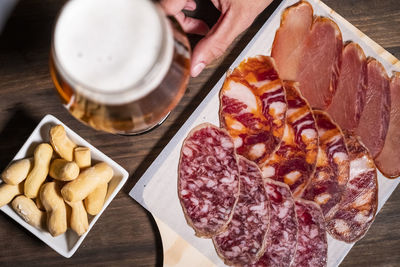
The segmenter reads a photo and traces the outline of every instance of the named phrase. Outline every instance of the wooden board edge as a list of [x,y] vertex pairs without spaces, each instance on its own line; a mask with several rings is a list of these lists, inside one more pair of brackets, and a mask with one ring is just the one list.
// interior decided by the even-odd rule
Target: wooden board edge
[[158,227],[161,237],[163,248],[163,267],[185,267],[189,266],[194,267],[212,267],[217,265],[212,263],[209,259],[192,246],[185,240],[181,237],[166,224],[156,217],[153,216]]

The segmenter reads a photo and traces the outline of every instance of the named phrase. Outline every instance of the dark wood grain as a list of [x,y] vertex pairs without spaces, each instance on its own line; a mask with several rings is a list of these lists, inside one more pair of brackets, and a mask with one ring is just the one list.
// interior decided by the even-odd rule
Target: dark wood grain
[[[52,28],[56,14],[65,1],[61,0],[21,0],[0,37],[0,169],[3,169],[14,156],[36,125],[45,114],[53,114],[74,130],[89,142],[111,157],[129,171],[130,177],[127,183],[95,225],[71,260],[63,258],[3,213],[0,214],[0,265],[8,266],[31,265],[105,265],[149,266],[162,265],[162,246],[159,234],[152,217],[127,194],[143,173],[232,63],[281,1],[276,0],[267,10],[263,12],[251,27],[236,40],[223,56],[208,67],[199,77],[192,79],[181,102],[162,125],[149,133],[138,136],[117,136],[95,131],[83,125],[72,117],[61,105],[50,78],[48,68],[48,58]],[[366,236],[355,245],[343,262],[342,266],[400,266],[400,190],[396,190],[382,209]],[[323,1],[395,56],[400,59],[400,6],[397,0],[327,0]],[[211,25],[219,14],[205,5],[203,0],[198,12],[194,12],[196,16],[205,18]],[[190,36],[191,43],[195,44],[199,37]]]

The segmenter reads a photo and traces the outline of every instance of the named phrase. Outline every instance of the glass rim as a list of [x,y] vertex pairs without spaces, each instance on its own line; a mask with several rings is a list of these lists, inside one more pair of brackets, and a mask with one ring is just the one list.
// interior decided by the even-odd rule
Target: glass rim
[[[85,84],[73,78],[62,66],[57,55],[55,47],[55,35],[59,19],[62,13],[70,3],[78,0],[71,0],[64,4],[64,5],[58,13],[55,20],[55,24],[53,25],[51,43],[51,57],[57,72],[67,81],[72,88],[89,99],[105,104],[123,104],[140,99],[147,95],[157,88],[167,73],[172,62],[173,52],[173,34],[170,23],[159,5],[150,1],[159,20],[159,22],[162,28],[161,45],[153,64],[145,74],[137,81],[131,85],[115,90],[107,92],[101,91],[91,86]],[[140,90],[141,93],[132,94],[132,88],[136,91]],[[164,63],[163,68],[160,66],[160,62]],[[120,100],[113,99],[117,95]]]

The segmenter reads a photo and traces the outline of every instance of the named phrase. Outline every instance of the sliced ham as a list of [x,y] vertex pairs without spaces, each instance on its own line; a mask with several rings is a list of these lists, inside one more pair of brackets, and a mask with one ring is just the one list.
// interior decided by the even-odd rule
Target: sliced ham
[[341,31],[335,22],[328,18],[316,16],[313,20],[313,10],[311,5],[305,1],[301,1],[296,4],[286,9],[282,15],[280,28],[277,30],[270,55],[275,59],[280,76],[284,80],[292,80],[300,83],[300,90],[310,103],[312,107],[321,108],[327,108],[331,102],[336,90],[341,63],[343,45]]
[[392,78],[390,83],[391,101],[391,107],[389,128],[388,131],[383,149],[379,155],[375,160],[376,165],[379,169],[386,177],[393,178],[400,176],[400,150],[399,146],[400,142],[400,73],[395,73]]
[[295,80],[300,83],[300,90],[313,107],[322,109],[327,107],[331,102],[336,89],[341,63],[341,58],[343,45],[341,32],[336,23],[329,18],[321,17],[316,17],[313,23],[311,30],[305,41],[297,75]]
[[287,105],[283,85],[278,75],[273,58],[265,56],[259,56],[245,59],[228,75],[220,92],[220,120],[221,126],[227,130],[234,140],[237,153],[258,164],[261,166],[279,146],[283,135],[286,118]]
[[390,96],[390,82],[384,67],[376,59],[370,58],[367,64],[367,74],[368,76],[367,81],[366,100],[364,109],[361,115],[360,122],[355,132],[360,136],[362,141],[369,150],[373,158],[376,158],[383,148],[389,125],[391,101]]
[[340,125],[342,129],[353,130],[358,126],[365,102],[367,78],[367,59],[361,47],[357,43],[351,42],[346,44],[342,53],[342,61],[340,74],[338,82],[337,90],[331,104],[327,110],[336,123]]
[[280,28],[277,30],[272,48],[271,55],[276,61],[278,70],[282,79],[287,80],[296,80],[299,66],[302,55],[302,45],[310,31],[313,19],[313,7],[307,2],[301,1],[287,8],[282,15]]

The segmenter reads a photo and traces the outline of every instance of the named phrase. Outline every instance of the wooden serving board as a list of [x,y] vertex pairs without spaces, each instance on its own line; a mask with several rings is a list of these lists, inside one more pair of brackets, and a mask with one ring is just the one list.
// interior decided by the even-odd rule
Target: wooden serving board
[[[159,228],[162,237],[164,256],[164,266],[224,266],[222,260],[217,256],[211,240],[196,237],[193,230],[187,224],[178,198],[177,187],[177,170],[181,145],[188,132],[197,125],[204,122],[208,122],[219,126],[218,112],[219,108],[219,99],[218,94],[225,78],[223,76],[164,149],[131,191],[130,195],[153,214]],[[400,62],[393,56],[319,0],[309,0],[314,9],[314,14],[331,18],[337,23],[342,32],[344,41],[354,40],[362,47],[366,55],[378,59],[384,66],[389,75],[394,71],[400,71]],[[233,63],[231,68],[236,67],[244,58],[259,55],[270,55],[271,47],[276,31],[279,26],[282,12],[285,8],[297,2],[297,0],[287,0],[282,2],[272,15]],[[335,240],[328,235],[328,266],[338,266],[353,245]],[[386,178],[378,171],[379,195],[378,212],[400,182],[399,178],[392,180]]]

